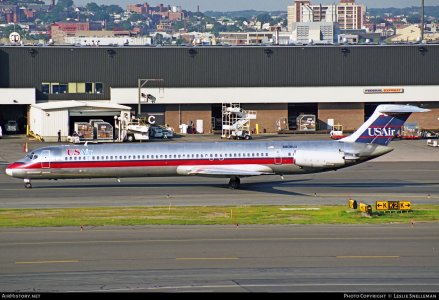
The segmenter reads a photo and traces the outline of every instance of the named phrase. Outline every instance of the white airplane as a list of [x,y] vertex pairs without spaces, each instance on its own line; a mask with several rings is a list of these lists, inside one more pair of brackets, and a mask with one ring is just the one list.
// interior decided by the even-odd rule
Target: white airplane
[[43,147],[29,153],[22,159],[6,167],[6,175],[24,179],[25,187],[32,188],[31,179],[113,178],[160,176],[203,176],[229,178],[229,187],[235,189],[240,187],[240,178],[263,175],[286,175],[323,172],[343,168],[361,163],[385,154],[393,150],[387,146],[410,115],[415,112],[425,112],[429,110],[407,105],[379,105],[371,117],[353,134],[340,140],[310,141],[266,141],[179,143],[104,144],[90,145],[70,145]]

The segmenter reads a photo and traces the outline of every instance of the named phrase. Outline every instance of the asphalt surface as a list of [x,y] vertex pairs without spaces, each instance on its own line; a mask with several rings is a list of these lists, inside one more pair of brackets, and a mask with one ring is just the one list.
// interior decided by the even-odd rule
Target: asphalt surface
[[[9,292],[273,292],[439,292],[439,223],[416,222],[412,224],[365,225],[213,226],[160,226],[73,228],[26,228],[0,229],[0,291]],[[4,174],[5,165],[23,156],[22,147],[27,141],[29,149],[50,144],[31,141],[21,135],[0,139],[0,208],[108,206],[194,205],[307,204],[345,204],[350,197],[370,203],[376,200],[408,200],[414,203],[439,203],[439,148],[427,147],[425,141],[396,141],[391,144],[396,150],[373,161],[334,172],[281,178],[266,176],[244,179],[240,190],[227,189],[227,180],[185,177],[124,179],[120,184],[112,179],[50,181],[33,181],[33,189],[25,189],[22,180],[11,178]],[[324,139],[328,137],[310,135],[304,136],[262,136],[255,139]],[[219,136],[188,136],[166,142],[176,142],[186,140],[218,140]]]
[[[4,162],[0,171],[0,208],[24,208],[102,206],[137,206],[178,205],[238,205],[265,204],[269,205],[292,204],[345,204],[349,198],[372,203],[378,200],[409,200],[415,203],[439,203],[439,148],[428,147],[425,140],[417,141],[396,141],[391,144],[396,150],[375,160],[341,170],[317,174],[285,176],[283,180],[278,176],[262,176],[242,179],[240,190],[231,190],[227,188],[228,180],[219,178],[187,177],[145,178],[122,179],[120,183],[115,179],[71,180],[50,181],[46,180],[33,180],[33,189],[25,189],[22,180],[7,176],[4,172],[7,163],[23,157],[22,146],[27,140],[29,150],[50,144],[29,141],[23,136],[16,136],[0,140],[0,159]],[[328,136],[310,135],[276,135],[272,136],[257,136],[256,139],[328,139]],[[204,136],[190,135],[165,142],[191,141],[198,140],[208,141],[221,140],[218,136]]]
[[236,292],[397,292],[410,291],[439,292],[439,223],[420,224],[348,226],[329,225],[289,226],[162,226],[111,228],[87,228],[81,232],[79,228],[19,229],[1,229],[0,291],[38,292]]

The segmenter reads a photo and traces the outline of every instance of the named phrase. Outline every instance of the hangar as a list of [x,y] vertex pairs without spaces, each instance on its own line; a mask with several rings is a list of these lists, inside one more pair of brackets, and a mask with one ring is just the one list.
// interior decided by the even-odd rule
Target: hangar
[[[319,129],[326,129],[330,118],[343,125],[346,130],[356,130],[371,113],[379,103],[407,103],[429,108],[431,112],[420,115],[413,115],[409,121],[416,121],[424,129],[439,130],[439,78],[436,73],[439,68],[439,44],[403,44],[396,45],[257,46],[155,47],[86,47],[64,46],[37,47],[31,46],[0,46],[0,105],[2,112],[0,123],[6,122],[3,116],[8,114],[17,103],[9,103],[16,90],[30,89],[32,96],[27,96],[28,105],[74,100],[128,106],[132,114],[140,113],[157,116],[156,120],[176,128],[183,124],[203,120],[205,134],[219,129],[217,120],[221,117],[221,103],[240,103],[244,109],[258,111],[256,122],[263,132],[276,132],[276,122],[280,119],[294,120],[300,113],[317,115]],[[23,111],[17,111],[30,126],[34,126]],[[149,101],[141,95],[152,95],[153,101]],[[70,119],[64,118],[66,129]]]
[[29,111],[29,124],[32,131],[42,137],[47,141],[56,141],[58,130],[61,130],[61,136],[63,141],[68,136],[72,136],[75,122],[89,122],[90,119],[97,118],[101,119],[106,122],[114,124],[116,118],[124,119],[128,121],[128,117],[130,113],[130,107],[126,106],[108,103],[81,101],[56,101],[38,104],[32,104]]

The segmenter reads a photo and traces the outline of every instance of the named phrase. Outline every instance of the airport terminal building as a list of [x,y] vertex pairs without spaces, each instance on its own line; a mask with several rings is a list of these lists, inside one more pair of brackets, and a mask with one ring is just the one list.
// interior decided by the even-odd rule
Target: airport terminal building
[[[378,104],[387,103],[414,104],[432,110],[424,114],[414,114],[408,122],[417,122],[424,129],[439,130],[439,45],[400,45],[278,46],[245,46],[241,47],[221,46],[195,47],[150,47],[0,46],[0,122],[2,126],[10,119],[17,120],[22,129],[29,124],[32,130],[37,130],[33,124],[42,123],[37,128],[48,127],[44,135],[55,136],[59,128],[63,128],[63,136],[72,135],[73,123],[98,117],[113,123],[116,117],[122,113],[138,114],[140,108],[142,115],[153,116],[157,124],[168,124],[178,131],[179,125],[202,120],[203,128],[200,133],[210,133],[221,128],[221,103],[238,103],[245,109],[257,111],[257,119],[251,123],[258,124],[259,132],[276,133],[278,120],[293,120],[302,113],[317,115],[319,129],[327,130],[329,120],[343,125],[345,130],[353,130],[359,127],[372,112]],[[32,109],[39,110],[38,114],[30,115]]]

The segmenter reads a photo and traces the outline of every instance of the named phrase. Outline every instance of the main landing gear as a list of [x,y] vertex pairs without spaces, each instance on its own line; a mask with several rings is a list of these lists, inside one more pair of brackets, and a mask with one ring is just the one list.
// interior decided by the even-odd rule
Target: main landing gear
[[29,189],[32,188],[32,187],[30,179],[24,179],[24,182],[25,188]]
[[232,189],[239,189],[240,185],[240,178],[238,177],[231,177],[229,183],[229,188]]

